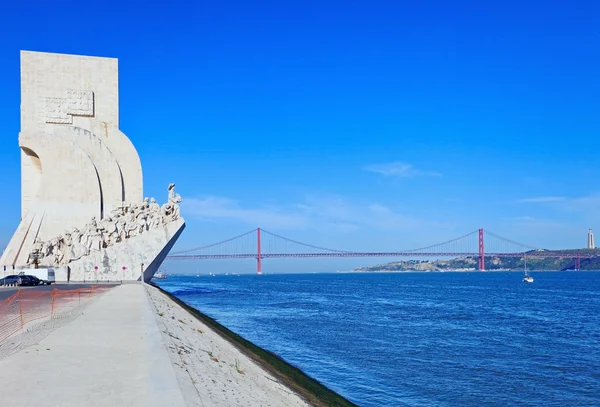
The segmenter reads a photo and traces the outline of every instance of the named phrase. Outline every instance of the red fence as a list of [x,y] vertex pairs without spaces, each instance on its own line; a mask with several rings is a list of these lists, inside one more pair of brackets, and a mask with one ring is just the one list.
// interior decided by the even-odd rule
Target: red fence
[[90,286],[92,287],[67,290],[60,290],[55,287],[53,290],[42,290],[20,289],[12,295],[4,300],[0,301],[0,342],[20,331],[24,331],[27,325],[32,322],[46,318],[57,318],[62,313],[73,309],[84,302],[104,292],[113,287]]

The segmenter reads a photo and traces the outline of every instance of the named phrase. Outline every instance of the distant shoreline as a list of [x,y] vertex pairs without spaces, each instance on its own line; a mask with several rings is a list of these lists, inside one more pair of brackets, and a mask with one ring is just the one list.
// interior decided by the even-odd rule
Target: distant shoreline
[[[525,273],[524,269],[503,270],[495,269],[490,270],[445,270],[378,270],[337,272],[337,274],[412,274],[410,273],[419,274],[446,274],[450,273],[461,274],[467,274],[471,273],[475,274],[490,273]],[[564,273],[573,274],[587,272],[600,272],[600,270],[532,270],[528,269],[528,273]],[[330,274],[328,273],[320,273],[323,274]]]
[[[490,270],[449,270],[380,270],[358,271],[339,272],[340,274],[344,273],[351,274],[400,274],[417,273],[421,274],[442,273],[499,273],[503,272],[518,273],[522,273],[526,270],[522,269],[503,270],[501,269],[494,269]],[[528,270],[528,272],[539,273],[570,273],[593,272],[598,272],[599,270]]]
[[[484,271],[488,272],[497,271],[536,271],[567,271],[600,270],[600,251],[593,249],[575,250],[544,251],[543,257],[538,251],[527,254],[517,255],[510,257],[501,257],[491,254],[485,257]],[[400,260],[367,266],[357,267],[353,270],[357,272],[374,271],[387,271],[444,272],[479,272],[479,257],[473,256],[467,256],[448,259],[412,260]]]

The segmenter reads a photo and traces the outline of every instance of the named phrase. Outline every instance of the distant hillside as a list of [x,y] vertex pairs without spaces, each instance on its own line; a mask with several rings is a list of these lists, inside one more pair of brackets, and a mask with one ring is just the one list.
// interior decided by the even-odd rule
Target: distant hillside
[[[355,269],[355,271],[387,271],[389,272],[396,271],[477,271],[478,257],[465,257],[448,260],[406,260],[377,265],[368,266]],[[583,255],[594,254],[600,255],[600,249],[577,249],[573,250],[547,251],[550,254],[561,254],[565,257],[553,258],[547,258],[527,257],[527,269],[532,271],[539,270],[575,270],[575,257],[579,254]],[[491,271],[503,271],[524,270],[525,264],[525,258],[502,258],[491,256],[485,256],[485,269]],[[600,270],[600,257],[588,259],[582,259],[580,260],[581,270]]]

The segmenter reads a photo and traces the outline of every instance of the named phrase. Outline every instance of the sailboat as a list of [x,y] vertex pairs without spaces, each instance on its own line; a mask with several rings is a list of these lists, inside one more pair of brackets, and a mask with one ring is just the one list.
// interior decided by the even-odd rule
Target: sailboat
[[522,281],[525,283],[533,283],[534,281],[533,277],[528,273],[527,269],[526,256],[525,259],[525,273],[524,277]]

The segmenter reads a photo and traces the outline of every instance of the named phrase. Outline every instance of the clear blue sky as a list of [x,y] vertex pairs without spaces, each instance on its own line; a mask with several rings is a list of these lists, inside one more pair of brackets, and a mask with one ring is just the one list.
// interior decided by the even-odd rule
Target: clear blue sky
[[[442,241],[482,227],[519,241],[550,248],[585,246],[587,228],[600,228],[600,182],[597,171],[600,142],[600,7],[597,2],[559,1],[251,1],[148,2],[7,2],[0,16],[0,119],[3,196],[0,202],[0,243],[5,245],[19,222],[19,50],[26,50],[114,57],[120,60],[121,129],[134,141],[142,160],[146,195],[164,199],[166,184],[174,181],[185,201],[181,209],[189,224],[176,249],[214,242],[259,226],[294,239],[341,249],[386,250],[409,248]],[[300,266],[310,270],[316,263],[305,262]]]

